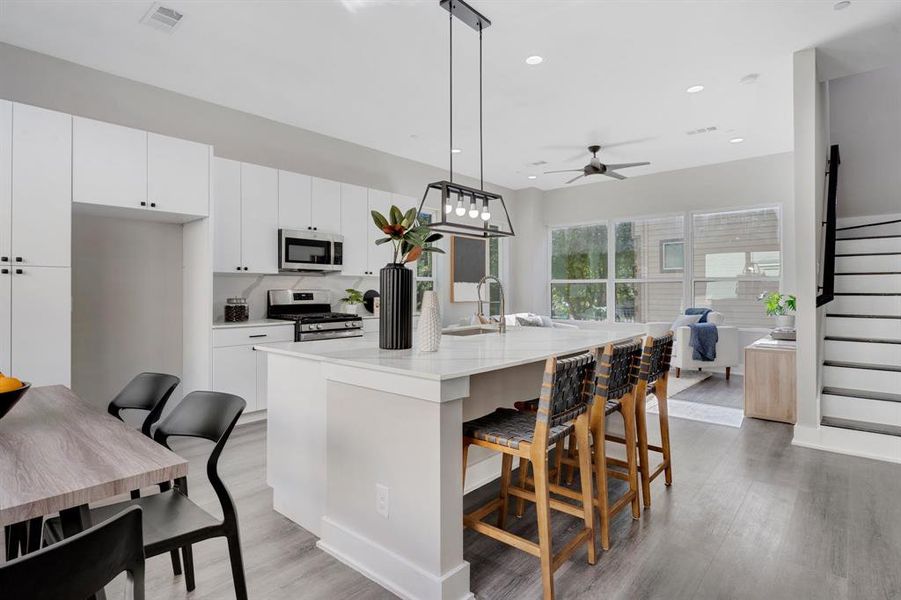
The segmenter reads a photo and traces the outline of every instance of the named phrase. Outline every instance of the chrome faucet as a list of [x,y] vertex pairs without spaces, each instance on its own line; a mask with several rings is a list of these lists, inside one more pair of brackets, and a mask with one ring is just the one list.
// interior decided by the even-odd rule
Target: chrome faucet
[[[506,332],[505,311],[505,298],[502,284],[498,278],[488,275],[490,276],[483,276],[479,282],[477,287],[478,309],[478,317],[486,317],[482,311],[484,300],[483,302],[481,294],[483,284],[486,284],[490,280],[496,282],[499,288],[501,305],[500,310],[500,314],[498,322],[498,333],[502,334]],[[488,303],[490,304],[490,293]]]

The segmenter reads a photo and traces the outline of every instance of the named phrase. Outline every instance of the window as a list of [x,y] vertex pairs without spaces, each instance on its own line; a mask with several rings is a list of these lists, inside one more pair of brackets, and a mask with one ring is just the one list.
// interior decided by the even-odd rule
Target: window
[[[419,312],[422,304],[423,294],[426,291],[435,290],[434,259],[432,253],[423,253],[416,262],[415,273],[415,284],[416,300],[415,311]],[[420,223],[427,224],[432,222],[433,214],[430,212],[420,212],[419,217]]]
[[551,316],[558,319],[603,320],[607,319],[608,235],[606,223],[582,226],[552,229],[550,234],[551,258]]
[[693,244],[692,255],[693,280],[691,286],[695,306],[706,306],[724,314],[728,324],[740,327],[767,327],[770,323],[757,299],[761,292],[778,290],[780,286],[781,266],[780,231],[780,217],[778,208],[759,209],[716,213],[696,214],[692,217]]
[[682,238],[684,231],[684,218],[673,217],[626,221],[617,223],[615,229],[614,251],[615,273],[614,292],[615,322],[629,322],[669,321],[680,312],[683,296],[684,245]]
[[[487,263],[486,273],[491,276],[501,279],[501,238],[488,238],[488,244]],[[488,315],[493,316],[500,315],[500,309],[501,305],[500,298],[500,288],[496,285],[489,285],[489,290]],[[491,227],[497,229],[496,225]]]

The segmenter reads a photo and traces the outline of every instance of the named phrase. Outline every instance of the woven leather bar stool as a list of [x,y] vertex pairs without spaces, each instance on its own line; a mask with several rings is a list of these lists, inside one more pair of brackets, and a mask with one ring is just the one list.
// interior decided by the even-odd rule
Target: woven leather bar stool
[[[646,509],[651,507],[650,482],[664,472],[666,486],[672,485],[672,467],[667,404],[667,388],[673,345],[673,331],[658,338],[646,337],[639,370],[639,377],[636,394],[636,416],[638,451],[643,504]],[[646,406],[648,394],[652,394],[657,398],[661,441],[661,446],[649,444],[648,439]],[[650,450],[662,454],[663,460],[653,468],[650,463]],[[607,435],[608,440],[626,443],[625,439]]]
[[[547,359],[537,412],[531,413],[502,408],[489,415],[463,423],[463,472],[464,480],[469,445],[476,445],[503,453],[500,496],[464,516],[464,526],[540,558],[544,600],[554,599],[553,573],[583,544],[588,544],[588,564],[595,564],[596,558],[592,485],[589,452],[579,453],[581,476],[581,493],[552,484],[548,472],[548,447],[574,431],[582,448],[589,448],[589,407],[592,400],[593,381],[596,364],[596,351],[565,358]],[[509,495],[536,503],[539,543],[504,531]],[[552,550],[550,515],[551,508],[583,519],[584,527],[555,555]],[[534,471],[534,492],[510,485],[513,457],[527,458],[532,464]],[[581,502],[580,506],[551,497],[550,493],[568,495],[575,494]],[[496,511],[498,515],[497,526],[486,523],[483,519]]]

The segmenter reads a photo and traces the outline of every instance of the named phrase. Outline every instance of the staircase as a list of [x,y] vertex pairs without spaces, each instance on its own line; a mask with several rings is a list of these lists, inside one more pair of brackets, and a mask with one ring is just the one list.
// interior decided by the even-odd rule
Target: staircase
[[834,298],[826,304],[823,371],[821,395],[821,427],[901,438],[901,218],[869,224],[837,229],[838,235],[835,246]]

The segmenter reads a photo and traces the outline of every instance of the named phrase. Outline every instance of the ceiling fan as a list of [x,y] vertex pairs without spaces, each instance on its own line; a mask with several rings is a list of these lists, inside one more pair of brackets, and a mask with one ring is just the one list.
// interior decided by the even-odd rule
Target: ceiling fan
[[569,184],[581,178],[593,175],[604,175],[616,179],[626,179],[626,177],[616,172],[615,170],[633,167],[649,165],[651,162],[641,162],[610,164],[601,163],[597,156],[597,152],[601,150],[601,145],[593,145],[588,147],[588,151],[592,153],[592,157],[589,163],[580,169],[575,169],[546,171],[545,174],[577,172],[582,173],[565,183]]

